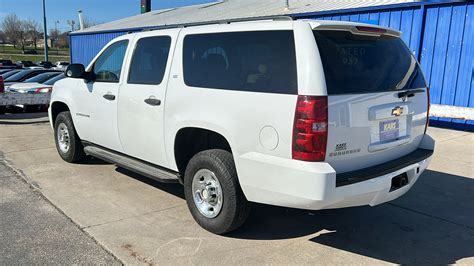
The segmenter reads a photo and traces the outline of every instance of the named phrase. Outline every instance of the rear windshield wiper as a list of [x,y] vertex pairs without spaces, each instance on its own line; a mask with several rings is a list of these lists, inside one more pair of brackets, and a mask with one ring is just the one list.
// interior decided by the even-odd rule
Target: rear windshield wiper
[[423,89],[416,89],[414,90],[409,90],[402,92],[398,93],[398,98],[411,97],[415,96],[415,94],[420,93],[422,93],[426,91]]

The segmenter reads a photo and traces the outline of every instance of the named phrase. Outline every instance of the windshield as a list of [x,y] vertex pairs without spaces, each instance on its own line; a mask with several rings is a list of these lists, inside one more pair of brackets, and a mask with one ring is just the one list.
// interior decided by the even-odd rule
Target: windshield
[[64,74],[61,74],[56,76],[52,78],[51,78],[43,83],[45,85],[54,85],[55,81],[56,83],[57,81],[65,78]]
[[419,66],[409,50],[400,38],[386,35],[377,36],[355,35],[348,31],[315,30],[314,34],[319,48],[324,69],[328,94],[339,94],[362,93],[379,92],[420,88],[426,87],[426,85]]
[[46,73],[40,74],[25,80],[24,82],[27,83],[31,82],[42,83],[46,81],[55,76],[61,74],[58,72],[48,72],[50,73]]

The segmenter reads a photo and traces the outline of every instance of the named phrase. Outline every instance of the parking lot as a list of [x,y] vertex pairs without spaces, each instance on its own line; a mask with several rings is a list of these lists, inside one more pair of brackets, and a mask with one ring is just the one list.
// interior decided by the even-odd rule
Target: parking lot
[[[250,218],[241,230],[225,236],[213,235],[202,229],[194,222],[186,206],[182,186],[175,184],[163,184],[155,182],[110,164],[91,158],[81,164],[68,164],[62,161],[55,150],[51,129],[44,114],[12,115],[0,115],[0,160],[11,167],[37,191],[107,250],[124,263],[131,264],[299,264],[307,263],[330,264],[350,263],[355,264],[378,264],[385,263],[408,264],[449,264],[453,263],[474,264],[474,133],[430,127],[429,132],[437,141],[436,152],[429,168],[410,192],[396,201],[374,207],[362,207],[334,210],[314,211],[296,210],[255,204]],[[67,246],[75,243],[62,243]]]

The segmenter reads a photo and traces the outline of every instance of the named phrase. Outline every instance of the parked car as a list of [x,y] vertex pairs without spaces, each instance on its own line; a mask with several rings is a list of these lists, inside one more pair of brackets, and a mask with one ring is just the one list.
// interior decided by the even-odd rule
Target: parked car
[[[37,77],[48,74],[55,74],[50,76],[50,78],[44,81],[40,82],[32,82],[33,78],[28,80],[22,83],[17,83],[12,85],[8,88],[8,92],[15,93],[24,93],[33,94],[46,93],[50,93],[54,84],[65,77],[63,73],[58,73],[53,72],[49,73],[44,73],[37,76]],[[49,105],[25,105],[20,107],[22,107],[24,112],[46,111]]]
[[194,219],[204,228],[214,233],[221,234],[237,229],[248,217],[251,202],[314,210],[380,204],[398,198],[409,190],[429,164],[434,148],[434,140],[427,134],[429,103],[429,92],[418,62],[400,38],[400,32],[387,28],[359,23],[309,20],[292,21],[265,21],[184,27],[129,34],[116,38],[104,47],[88,66],[73,64],[66,69],[66,78],[54,84],[49,114],[59,155],[67,162],[78,162],[87,154],[113,163],[159,181],[183,183],[187,204]]
[[62,72],[56,71],[47,71],[49,72],[42,73],[34,76],[23,81],[22,83],[42,83],[58,75],[62,74]]
[[5,59],[0,59],[0,66],[15,66],[11,60]]
[[28,49],[21,52],[24,54],[33,54],[35,55],[39,53],[35,50],[33,49],[32,49]]
[[25,81],[21,83],[17,83],[10,86],[8,89],[9,92],[22,93],[28,93],[32,94],[37,93],[46,93],[51,92],[53,87],[54,83],[66,77],[61,73],[49,72],[51,73],[44,73],[37,76],[38,77],[48,74],[49,78],[43,81],[34,81],[34,77]]
[[36,64],[31,61],[25,60],[20,60],[22,61],[17,61],[17,63],[16,64],[21,67],[32,67],[37,66]]
[[4,59],[0,59],[0,69],[13,69],[18,67],[10,60]]
[[57,61],[55,64],[56,67],[62,69],[64,69],[71,63],[62,61]]
[[[3,77],[0,74],[0,95],[4,93],[5,90]],[[6,110],[6,106],[1,105],[0,108],[0,115],[3,114],[5,114]]]
[[46,69],[24,69],[12,75],[7,78],[5,78],[5,87],[7,88],[11,85],[15,84],[16,83],[25,81],[25,80],[43,73],[50,72],[57,72],[57,71]]
[[6,70],[6,71],[0,74],[0,76],[1,76],[5,79],[23,70],[24,69],[4,69],[2,70]]
[[10,71],[14,70],[15,69],[11,69],[7,68],[8,69],[0,69],[0,75],[1,75]]
[[41,61],[37,62],[37,65],[45,68],[53,68],[54,66],[51,62],[47,61]]

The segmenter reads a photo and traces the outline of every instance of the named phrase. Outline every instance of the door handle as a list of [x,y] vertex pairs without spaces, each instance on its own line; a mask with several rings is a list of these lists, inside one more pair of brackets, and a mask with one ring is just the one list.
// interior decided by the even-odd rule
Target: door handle
[[151,96],[150,98],[144,100],[144,102],[148,104],[148,105],[157,106],[161,105],[161,100],[155,98]]
[[116,96],[112,94],[108,93],[104,95],[103,94],[103,98],[107,99],[107,100],[111,101],[115,100]]

